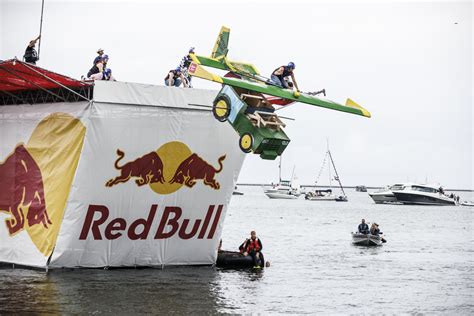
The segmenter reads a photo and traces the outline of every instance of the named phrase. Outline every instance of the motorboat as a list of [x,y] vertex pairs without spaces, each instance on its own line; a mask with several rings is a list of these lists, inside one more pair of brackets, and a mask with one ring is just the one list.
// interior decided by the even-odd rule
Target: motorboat
[[298,187],[293,187],[291,181],[287,180],[281,180],[278,184],[273,186],[272,188],[268,188],[264,190],[264,192],[269,198],[274,199],[297,199],[301,194],[301,193]]
[[362,185],[358,185],[360,186],[356,186],[355,189],[357,192],[367,192],[367,190],[366,186]]
[[269,198],[274,199],[297,199],[301,194],[301,188],[297,179],[295,175],[295,166],[293,169],[291,180],[281,180],[281,163],[282,159],[280,155],[279,170],[279,182],[275,185],[270,188],[264,188],[264,192]]
[[[315,183],[318,183],[320,177],[324,169],[326,162],[328,162],[329,188],[330,189],[316,189],[312,191],[308,191],[305,195],[305,200],[316,201],[328,201],[347,202],[348,199],[345,193],[336,168],[328,144],[328,148],[326,154],[323,160],[323,163]],[[341,193],[337,196],[333,194],[332,187],[332,181],[334,180],[338,183]],[[332,177],[331,172],[333,170],[335,175],[336,176]]]
[[235,195],[243,195],[245,194],[239,191],[238,190],[237,185],[236,187],[235,185],[234,190],[232,194]]
[[465,201],[458,203],[462,206],[469,206],[474,207],[474,201]]
[[392,194],[392,190],[401,190],[404,188],[405,184],[399,183],[389,186],[388,186],[383,189],[373,192],[369,192],[368,194],[373,200],[376,204],[389,204],[398,203],[397,199],[393,193]]
[[352,237],[352,242],[354,245],[365,246],[380,246],[385,241],[382,236],[378,235],[366,234],[359,233],[355,232],[357,233],[351,233]]
[[392,190],[392,192],[395,196],[398,202],[405,204],[416,205],[436,205],[440,206],[451,205],[456,205],[456,201],[451,197],[447,196],[442,188],[438,185],[416,184],[406,184],[404,187],[396,190]]

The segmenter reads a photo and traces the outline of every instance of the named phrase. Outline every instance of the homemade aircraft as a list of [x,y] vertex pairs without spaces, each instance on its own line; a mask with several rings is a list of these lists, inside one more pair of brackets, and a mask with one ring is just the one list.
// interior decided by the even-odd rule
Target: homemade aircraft
[[[222,27],[217,39],[210,57],[190,54],[192,60],[188,70],[189,75],[223,84],[223,87],[213,102],[213,115],[221,122],[228,120],[240,136],[239,146],[246,153],[251,152],[258,154],[264,159],[274,159],[283,153],[290,140],[283,131],[284,124],[275,112],[273,105],[287,105],[294,102],[299,102],[367,117],[371,116],[367,110],[350,99],[343,105],[329,100],[316,97],[315,94],[325,93],[324,90],[314,93],[306,93],[291,89],[286,89],[274,83],[270,80],[262,76],[254,65],[246,63],[227,60],[230,29],[226,27]],[[208,71],[202,66],[228,71],[225,76],[219,76]]]

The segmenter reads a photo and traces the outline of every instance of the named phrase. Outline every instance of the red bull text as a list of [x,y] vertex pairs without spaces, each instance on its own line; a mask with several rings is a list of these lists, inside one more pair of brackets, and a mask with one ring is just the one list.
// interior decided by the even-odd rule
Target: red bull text
[[[128,224],[126,219],[120,218],[109,219],[109,209],[103,205],[89,205],[80,235],[78,240],[84,240],[88,238],[90,231],[93,240],[114,240],[123,236],[127,237],[131,240],[143,240],[147,239],[150,233],[151,227],[157,213],[158,205],[153,204],[150,209],[147,218],[139,218]],[[153,236],[154,239],[165,239],[173,237],[176,233],[180,239],[187,240],[192,238],[201,239],[213,239],[218,224],[222,213],[223,205],[218,205],[216,210],[216,205],[210,205],[205,215],[204,219],[196,219],[190,227],[191,220],[185,218],[181,219],[183,212],[181,208],[176,206],[165,206],[157,229]],[[214,217],[210,226],[213,214]],[[100,217],[95,216],[96,214]]]

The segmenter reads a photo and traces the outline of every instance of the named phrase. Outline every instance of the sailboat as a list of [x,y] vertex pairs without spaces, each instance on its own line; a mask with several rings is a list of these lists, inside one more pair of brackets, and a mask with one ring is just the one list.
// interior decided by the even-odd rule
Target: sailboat
[[[337,172],[332,155],[329,149],[329,145],[328,145],[325,157],[324,157],[322,166],[315,182],[317,184],[327,162],[328,162],[329,185],[329,189],[317,189],[310,191],[305,194],[305,199],[313,201],[328,201],[347,202],[348,200],[341,183],[340,178]],[[338,195],[333,195],[332,184],[333,179],[338,183],[341,193]],[[333,178],[331,172],[333,170],[335,175]]]
[[297,199],[301,195],[300,186],[296,178],[295,173],[295,167],[293,170],[291,180],[281,180],[281,174],[282,156],[280,156],[279,169],[279,180],[278,184],[274,185],[270,188],[264,189],[264,193],[271,199]]

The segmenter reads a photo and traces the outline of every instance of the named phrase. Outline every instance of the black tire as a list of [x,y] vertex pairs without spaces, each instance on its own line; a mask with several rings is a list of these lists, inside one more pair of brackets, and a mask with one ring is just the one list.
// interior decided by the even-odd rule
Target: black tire
[[214,100],[213,105],[212,111],[214,116],[217,120],[221,122],[225,122],[229,116],[230,114],[231,106],[231,102],[229,98],[225,95],[220,95]]
[[241,150],[245,153],[251,153],[254,141],[254,140],[253,136],[249,133],[245,133],[240,137],[239,142],[239,146]]

